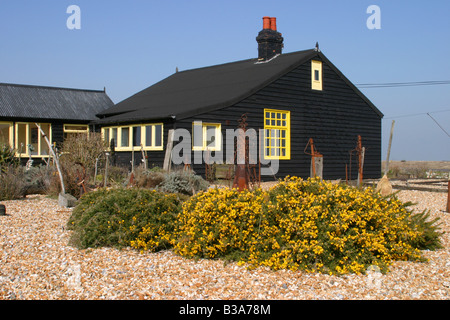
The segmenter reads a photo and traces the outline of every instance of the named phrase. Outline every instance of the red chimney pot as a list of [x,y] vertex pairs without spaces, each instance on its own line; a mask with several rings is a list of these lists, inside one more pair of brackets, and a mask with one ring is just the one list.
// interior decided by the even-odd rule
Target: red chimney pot
[[263,19],[263,29],[271,29],[271,20],[270,20],[271,18],[267,16],[265,16],[261,19]]
[[276,31],[277,31],[276,18],[277,17],[271,17],[270,20],[270,29]]

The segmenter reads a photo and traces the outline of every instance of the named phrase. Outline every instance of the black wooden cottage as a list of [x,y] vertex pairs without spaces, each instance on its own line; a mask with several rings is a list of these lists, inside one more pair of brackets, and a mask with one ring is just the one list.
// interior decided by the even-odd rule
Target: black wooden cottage
[[[97,115],[106,139],[114,139],[117,162],[129,165],[133,149],[136,165],[141,161],[141,150],[146,150],[150,165],[163,166],[169,130],[184,128],[192,134],[192,167],[197,173],[204,174],[206,165],[194,163],[195,154],[207,150],[212,154],[226,150],[225,134],[227,129],[236,129],[242,115],[247,114],[247,128],[262,129],[263,135],[260,139],[265,159],[279,159],[278,177],[289,175],[309,177],[311,157],[303,151],[311,137],[317,149],[323,156],[324,161],[323,178],[328,179],[346,178],[346,164],[350,164],[350,150],[355,149],[358,135],[362,137],[362,143],[365,148],[364,178],[379,178],[381,173],[381,120],[383,115],[330,61],[319,49],[317,44],[314,49],[282,54],[283,40],[275,25],[275,19],[264,17],[264,27],[257,37],[258,47],[258,58],[178,72],[130,97]],[[352,175],[356,178],[357,161],[353,156]]]
[[16,154],[25,160],[30,157],[38,160],[49,156],[48,146],[38,131],[36,123],[44,130],[51,143],[61,143],[69,134],[86,133],[94,129],[90,124],[97,119],[96,114],[115,105],[104,90],[100,91],[26,85],[0,83],[0,143],[6,143],[16,149]]

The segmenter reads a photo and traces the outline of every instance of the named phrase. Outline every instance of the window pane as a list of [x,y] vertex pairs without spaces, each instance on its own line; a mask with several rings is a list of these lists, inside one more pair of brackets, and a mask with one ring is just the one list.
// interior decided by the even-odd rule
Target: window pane
[[109,143],[108,144],[110,143],[110,130],[109,128],[105,128],[103,132],[104,132],[104,140]]
[[207,126],[206,129],[206,146],[210,148],[212,148],[216,147],[216,127],[214,126]]
[[161,147],[162,145],[162,125],[155,125],[155,147]]
[[146,141],[145,146],[149,147],[152,146],[152,130],[153,126],[150,125],[145,127],[145,136]]
[[118,134],[117,130],[119,129],[115,128],[112,128],[112,135],[111,139],[115,140],[114,141],[114,146],[117,147],[117,142]]
[[38,155],[39,149],[39,138],[38,129],[35,124],[30,124],[30,144],[32,149],[31,152],[32,155]]
[[201,123],[197,124],[194,124],[193,127],[193,146],[196,147],[203,147],[203,128],[201,124]]
[[314,70],[314,79],[315,81],[319,81],[320,80],[319,71],[320,70]]
[[271,154],[269,155],[274,156],[276,155],[275,152],[275,148],[271,148],[270,151],[271,149]]
[[[49,153],[48,145],[47,144],[44,137],[40,134],[40,131],[38,131],[38,135],[40,140],[40,155],[48,155]],[[44,132],[45,134],[48,138],[50,141],[50,124],[40,124],[41,128]]]
[[270,118],[270,112],[266,112],[266,116],[264,117],[269,118]]
[[0,144],[4,144],[9,145],[10,141],[10,125],[8,124],[0,124]]
[[141,144],[141,127],[133,127],[132,138],[133,146],[135,147],[139,147]]
[[27,139],[27,125],[25,124],[18,124],[18,131],[17,136],[18,134],[17,147],[19,152],[22,153],[26,153],[28,152]]
[[128,147],[129,145],[129,128],[127,127],[125,128],[121,128],[121,146],[124,147]]

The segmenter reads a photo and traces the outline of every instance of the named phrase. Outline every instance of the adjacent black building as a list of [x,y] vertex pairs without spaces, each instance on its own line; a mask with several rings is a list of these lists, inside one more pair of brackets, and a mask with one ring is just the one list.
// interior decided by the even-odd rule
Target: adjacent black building
[[52,143],[61,143],[69,134],[86,133],[93,129],[91,123],[97,119],[96,114],[113,106],[114,104],[104,91],[86,90],[52,87],[0,83],[0,143],[8,144],[16,150],[16,154],[22,158],[32,158],[41,159],[49,156],[48,146],[38,131],[36,123],[42,128]]

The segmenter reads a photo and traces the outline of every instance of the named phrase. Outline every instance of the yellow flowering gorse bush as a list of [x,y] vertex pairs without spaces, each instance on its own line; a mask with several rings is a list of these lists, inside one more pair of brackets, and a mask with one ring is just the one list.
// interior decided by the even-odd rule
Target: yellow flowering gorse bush
[[218,258],[235,261],[250,268],[266,266],[274,270],[285,269],[335,274],[362,273],[371,265],[376,265],[385,273],[394,260],[424,261],[419,250],[440,248],[440,235],[436,230],[435,220],[429,221],[426,212],[414,215],[407,209],[408,205],[398,200],[396,196],[383,197],[370,188],[359,189],[316,179],[303,180],[296,177],[287,177],[268,191],[258,190],[240,192],[236,189],[211,189],[190,197],[153,190],[134,188],[103,189],[83,195],[68,222],[68,226],[73,231],[70,243],[81,248],[105,246],[130,246],[143,252],[170,249],[183,256],[190,258]]
[[223,258],[237,261],[250,267],[267,266],[275,270],[281,269],[302,270],[334,274],[355,273],[362,273],[371,265],[376,265],[385,273],[393,260],[424,261],[418,248],[412,245],[424,234],[410,222],[411,213],[404,204],[394,196],[384,198],[369,188],[363,190],[316,179],[303,180],[296,177],[289,177],[268,191],[257,190],[240,192],[235,189],[214,189],[196,195],[184,204],[175,236],[172,242],[177,253],[186,257]]

